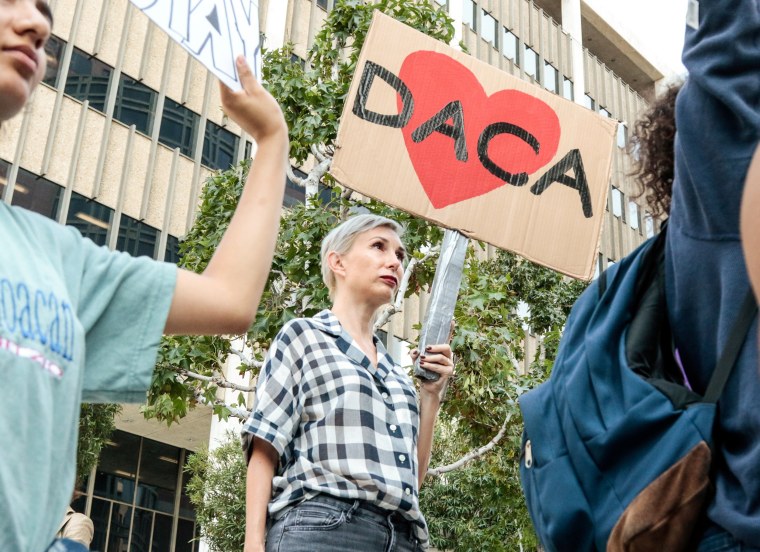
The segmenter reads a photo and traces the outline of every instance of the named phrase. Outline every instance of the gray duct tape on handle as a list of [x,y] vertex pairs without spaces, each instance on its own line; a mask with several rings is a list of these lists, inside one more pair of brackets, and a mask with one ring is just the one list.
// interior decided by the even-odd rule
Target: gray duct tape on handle
[[[468,241],[467,237],[457,231],[447,229],[445,233],[431,290],[431,294],[418,348],[422,352],[427,345],[433,344],[448,343],[454,311],[461,282]],[[438,379],[438,374],[421,368],[418,359],[414,365],[414,372],[415,376],[433,381]]]

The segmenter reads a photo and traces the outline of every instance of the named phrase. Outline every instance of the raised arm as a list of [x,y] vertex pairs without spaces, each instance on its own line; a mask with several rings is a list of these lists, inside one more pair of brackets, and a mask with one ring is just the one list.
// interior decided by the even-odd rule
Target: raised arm
[[199,334],[242,333],[248,329],[256,313],[261,295],[267,280],[275,247],[286,177],[286,164],[288,160],[288,131],[281,109],[275,100],[255,79],[243,57],[237,59],[237,67],[244,90],[236,93],[221,84],[221,96],[226,113],[255,139],[257,150],[243,193],[231,222],[206,270],[201,275],[184,270],[178,272],[176,288],[165,328],[165,333]]

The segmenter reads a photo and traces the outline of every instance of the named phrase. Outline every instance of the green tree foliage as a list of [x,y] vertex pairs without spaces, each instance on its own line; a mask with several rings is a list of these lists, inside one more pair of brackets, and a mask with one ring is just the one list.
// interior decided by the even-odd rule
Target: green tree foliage
[[101,450],[108,440],[115,429],[114,417],[121,411],[121,406],[116,404],[82,404],[80,412],[76,473],[77,481],[81,481],[90,474],[93,467],[97,464]]
[[[536,545],[517,476],[522,425],[516,397],[548,375],[562,326],[572,304],[584,286],[514,255],[501,252],[489,260],[473,246],[468,255],[455,316],[456,328],[452,344],[458,369],[441,412],[431,466],[454,464],[469,452],[486,444],[504,427],[504,436],[487,453],[456,469],[429,478],[422,490],[422,506],[431,525],[433,545],[451,550],[536,550]],[[449,42],[454,34],[450,18],[432,2],[401,0],[379,0],[367,4],[353,0],[337,0],[316,38],[305,67],[291,61],[292,46],[266,53],[264,68],[265,83],[281,104],[291,129],[291,157],[300,164],[317,145],[329,152],[337,133],[338,120],[374,8],[378,9],[438,39]],[[256,377],[263,355],[282,324],[295,317],[312,315],[329,305],[327,291],[321,280],[319,249],[325,234],[350,212],[368,211],[399,220],[407,229],[403,242],[416,259],[441,241],[442,231],[433,225],[375,201],[355,201],[334,188],[284,212],[271,272],[254,325],[243,338],[254,354],[240,369]],[[164,339],[145,414],[172,423],[200,401],[211,404],[218,416],[227,417],[245,404],[245,392],[239,392],[237,405],[219,403],[216,390],[227,383],[218,370],[232,350],[229,339],[173,337]],[[206,451],[195,458],[193,494],[203,532],[212,543],[219,534],[217,550],[240,549],[243,532],[232,531],[233,519],[242,527],[244,493],[242,489],[243,471],[235,444],[209,455]],[[180,245],[181,265],[192,270],[204,269],[231,217],[249,166],[245,162],[206,181],[195,226]],[[417,265],[405,294],[410,295],[430,287],[435,269],[434,259]],[[519,367],[526,365],[524,342],[526,332],[537,335],[539,345],[529,377],[519,375]]]
[[445,11],[437,8],[427,1],[395,0],[379,0],[364,3],[358,0],[337,0],[324,25],[315,37],[305,68],[291,61],[293,50],[292,44],[266,53],[263,65],[263,77],[270,92],[275,96],[282,107],[290,130],[291,146],[291,158],[298,164],[307,159],[312,143],[331,147],[337,135],[339,119],[374,10],[378,10],[428,35],[447,43],[453,38],[454,32],[451,19]]
[[201,534],[212,552],[238,551],[243,549],[245,529],[245,502],[241,497],[245,497],[245,483],[246,469],[239,440],[234,435],[230,435],[224,444],[210,452],[207,448],[203,448],[189,457],[185,468],[190,477],[186,488],[189,499],[195,507],[196,521],[199,525]]

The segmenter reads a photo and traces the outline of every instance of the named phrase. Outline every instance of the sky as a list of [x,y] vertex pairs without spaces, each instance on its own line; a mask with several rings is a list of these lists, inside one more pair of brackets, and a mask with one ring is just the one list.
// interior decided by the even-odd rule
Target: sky
[[685,73],[680,57],[683,42],[686,7],[686,0],[584,0],[590,7],[610,23],[635,47],[649,57],[661,60],[667,70],[666,77]]

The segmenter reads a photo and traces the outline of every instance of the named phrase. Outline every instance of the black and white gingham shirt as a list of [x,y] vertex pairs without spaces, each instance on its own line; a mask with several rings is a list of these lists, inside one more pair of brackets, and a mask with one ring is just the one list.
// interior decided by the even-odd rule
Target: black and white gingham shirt
[[396,364],[375,336],[379,364],[376,369],[328,309],[311,318],[292,320],[283,327],[272,344],[257,385],[255,408],[243,429],[244,441],[249,441],[252,435],[271,443],[281,457],[273,482],[273,498],[269,506],[270,515],[276,519],[297,503],[321,493],[341,498],[363,500],[390,511],[396,511],[414,523],[417,538],[425,544],[428,539],[427,525],[420,510],[417,488],[417,431],[419,420],[416,392],[408,374]]

